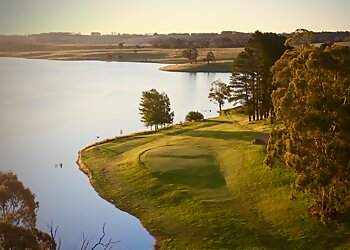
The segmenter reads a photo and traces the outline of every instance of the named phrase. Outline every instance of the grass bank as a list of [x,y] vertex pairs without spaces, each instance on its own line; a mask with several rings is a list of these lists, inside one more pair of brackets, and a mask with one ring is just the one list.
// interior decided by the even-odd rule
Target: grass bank
[[269,128],[264,122],[248,123],[244,117],[237,115],[207,120],[199,123],[192,123],[156,132],[142,133],[110,140],[88,147],[81,151],[79,161],[82,168],[89,176],[92,184],[100,195],[118,207],[136,216],[157,240],[157,246],[163,249],[350,249],[350,237],[349,220],[342,218],[325,226],[315,219],[309,216],[310,198],[305,195],[292,203],[289,199],[290,185],[296,177],[291,171],[282,166],[271,170],[262,164],[265,149],[265,145],[254,145],[251,141],[262,136]]
[[217,62],[214,62],[209,64],[204,62],[203,63],[189,64],[191,63],[175,64],[161,67],[160,70],[166,71],[181,72],[214,72],[231,73],[233,68],[233,61],[221,61]]

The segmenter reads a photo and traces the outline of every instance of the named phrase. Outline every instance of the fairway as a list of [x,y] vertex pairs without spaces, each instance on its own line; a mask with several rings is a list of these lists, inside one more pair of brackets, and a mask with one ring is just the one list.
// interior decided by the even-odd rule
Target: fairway
[[195,123],[188,123],[157,131],[138,133],[108,140],[98,145],[92,145],[81,151],[79,160],[81,168],[88,174],[95,189],[104,198],[118,207],[136,216],[157,240],[157,246],[161,249],[298,249],[348,249],[350,245],[349,219],[344,218],[329,225],[324,225],[309,214],[311,199],[308,195],[299,195],[296,201],[290,201],[290,188],[296,175],[282,164],[271,170],[263,164],[266,146],[253,144],[254,140],[261,137],[270,129],[270,125],[265,121],[249,123],[246,117],[234,113],[226,116]]

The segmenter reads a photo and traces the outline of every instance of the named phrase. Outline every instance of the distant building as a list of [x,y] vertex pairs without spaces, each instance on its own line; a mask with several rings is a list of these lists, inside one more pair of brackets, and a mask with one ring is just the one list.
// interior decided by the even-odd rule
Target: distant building
[[91,32],[91,36],[101,36],[101,33],[99,32]]

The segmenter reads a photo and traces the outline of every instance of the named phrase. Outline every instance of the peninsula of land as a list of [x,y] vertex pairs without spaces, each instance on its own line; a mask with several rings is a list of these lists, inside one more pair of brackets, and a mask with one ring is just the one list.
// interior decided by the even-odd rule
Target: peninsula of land
[[[119,208],[137,217],[148,230],[157,240],[156,249],[277,249],[282,246],[286,249],[345,249],[350,248],[346,223],[341,220],[333,221],[331,226],[324,226],[317,218],[310,216],[311,197],[307,195],[299,196],[298,200],[291,202],[289,194],[291,185],[297,176],[282,164],[272,169],[263,164],[266,146],[266,133],[271,128],[267,121],[249,122],[245,116],[233,113],[226,113],[226,115],[200,122],[185,123],[157,131],[151,131],[115,138],[87,147],[80,152],[78,161],[81,168],[88,175],[93,186],[100,195]],[[257,140],[263,143],[253,143]]]

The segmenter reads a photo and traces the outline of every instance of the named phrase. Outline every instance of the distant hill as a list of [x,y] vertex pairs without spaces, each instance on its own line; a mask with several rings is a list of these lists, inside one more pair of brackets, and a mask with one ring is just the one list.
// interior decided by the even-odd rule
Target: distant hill
[[[220,33],[182,33],[160,34],[109,34],[103,35],[98,32],[92,32],[91,35],[83,35],[79,33],[58,32],[24,35],[14,35],[10,36],[4,35],[0,35],[0,51],[23,51],[44,50],[48,48],[42,45],[61,45],[78,44],[85,45],[102,44],[117,45],[122,43],[130,47],[146,47],[150,46],[158,48],[184,48],[190,46],[195,46],[201,48],[233,48],[244,47],[252,33],[248,33],[231,31],[224,31]],[[350,42],[350,31],[338,31],[336,32],[314,32],[314,43],[335,42]],[[278,35],[289,37],[291,33],[283,33]]]

